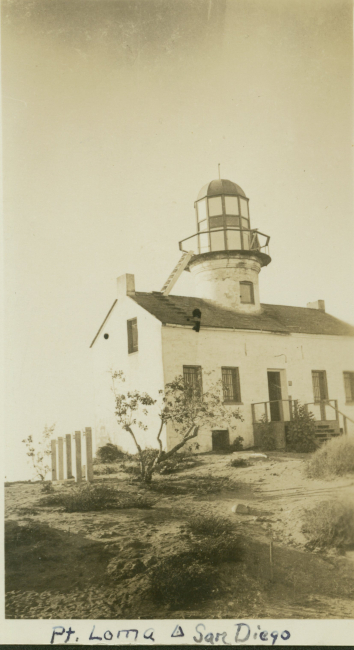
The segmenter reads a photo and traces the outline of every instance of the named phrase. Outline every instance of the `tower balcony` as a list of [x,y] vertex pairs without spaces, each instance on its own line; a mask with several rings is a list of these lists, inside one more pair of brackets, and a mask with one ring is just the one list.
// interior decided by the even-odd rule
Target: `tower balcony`
[[270,236],[260,232],[256,229],[251,229],[231,227],[213,228],[209,230],[204,230],[184,239],[179,242],[179,247],[181,251],[186,252],[193,251],[195,255],[213,252],[228,251],[248,251],[264,253],[269,256],[269,244]]

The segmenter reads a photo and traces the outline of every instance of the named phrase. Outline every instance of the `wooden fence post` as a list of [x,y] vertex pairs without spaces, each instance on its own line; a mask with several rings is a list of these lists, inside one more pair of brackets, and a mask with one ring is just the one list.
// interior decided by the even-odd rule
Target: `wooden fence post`
[[88,427],[85,428],[86,444],[86,473],[87,481],[92,482],[94,477],[93,473],[92,450],[92,429]]
[[77,483],[81,483],[82,479],[81,452],[81,432],[79,431],[75,431],[75,448],[76,454],[75,452],[76,458],[76,481]]
[[64,479],[64,475],[63,448],[63,437],[58,437],[58,456],[59,476],[59,480],[63,480]]
[[71,434],[66,434],[66,461],[67,475],[67,479],[71,479],[72,477],[72,460],[71,439]]
[[57,471],[56,452],[56,440],[51,440],[51,456],[52,476],[52,481],[56,481],[57,479]]

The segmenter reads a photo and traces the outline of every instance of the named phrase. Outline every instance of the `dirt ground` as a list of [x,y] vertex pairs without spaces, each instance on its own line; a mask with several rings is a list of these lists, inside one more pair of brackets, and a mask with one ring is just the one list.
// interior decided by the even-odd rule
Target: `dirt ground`
[[[159,476],[156,480],[169,487],[168,492],[150,492],[156,503],[151,510],[131,509],[81,513],[65,513],[56,508],[42,508],[35,504],[42,495],[39,483],[14,483],[6,486],[6,516],[8,535],[6,558],[6,618],[102,619],[180,618],[354,618],[354,550],[325,552],[307,547],[307,540],[301,530],[303,510],[326,498],[344,496],[353,498],[354,482],[352,475],[329,481],[309,480],[303,474],[305,455],[270,451],[264,459],[254,459],[249,467],[232,468],[229,461],[244,454],[238,452],[231,455],[199,454],[197,466],[167,477]],[[181,610],[155,605],[142,596],[146,579],[144,571],[162,557],[185,547],[188,541],[184,525],[199,513],[221,515],[233,522],[235,535],[240,536],[245,555],[242,562],[219,566],[220,581],[200,605]],[[124,472],[96,477],[95,482],[107,482],[122,490],[145,495],[149,491]],[[30,522],[37,524],[37,537],[29,542],[21,537],[20,527]],[[222,485],[222,490],[214,494],[204,487],[218,478]],[[250,514],[233,513],[231,508],[239,503],[249,506]],[[130,568],[126,577],[117,578],[116,566]],[[56,483],[55,490],[72,490],[68,483]],[[273,541],[273,577],[269,560],[271,538]]]

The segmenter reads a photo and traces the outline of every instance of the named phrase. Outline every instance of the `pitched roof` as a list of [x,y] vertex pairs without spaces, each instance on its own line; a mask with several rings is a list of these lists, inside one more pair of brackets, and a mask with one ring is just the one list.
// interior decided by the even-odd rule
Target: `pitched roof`
[[172,324],[186,326],[192,326],[193,322],[192,312],[197,308],[202,312],[201,326],[208,327],[276,332],[287,334],[292,333],[301,333],[346,336],[354,336],[354,327],[322,311],[316,309],[277,305],[261,304],[262,310],[259,315],[240,314],[222,307],[211,301],[198,298],[173,295],[164,296],[157,292],[148,293],[142,292],[137,292],[129,297],[164,324]]

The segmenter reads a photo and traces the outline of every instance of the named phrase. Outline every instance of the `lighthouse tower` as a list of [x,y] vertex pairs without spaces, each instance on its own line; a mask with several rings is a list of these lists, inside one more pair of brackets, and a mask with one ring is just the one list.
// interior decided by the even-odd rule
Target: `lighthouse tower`
[[258,278],[261,268],[268,265],[271,259],[268,253],[269,236],[250,227],[249,200],[240,186],[228,180],[221,179],[211,181],[200,190],[195,203],[197,233],[179,242],[180,249],[185,252],[194,251],[186,268],[192,273],[195,279],[196,297],[211,300],[226,308],[242,313],[253,314],[261,313]]

